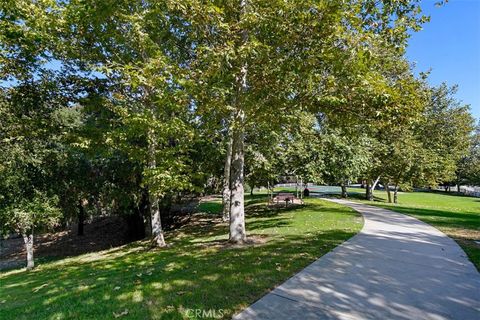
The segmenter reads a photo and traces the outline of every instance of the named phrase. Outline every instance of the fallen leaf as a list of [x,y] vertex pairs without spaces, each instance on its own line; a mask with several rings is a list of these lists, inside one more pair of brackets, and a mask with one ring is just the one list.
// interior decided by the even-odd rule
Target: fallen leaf
[[35,292],[37,292],[41,289],[47,286],[49,284],[47,283],[46,283],[42,285],[33,289],[32,291]]
[[119,313],[117,313],[113,312],[114,317],[117,318],[127,315],[128,315],[129,312],[128,309],[125,309],[125,310]]

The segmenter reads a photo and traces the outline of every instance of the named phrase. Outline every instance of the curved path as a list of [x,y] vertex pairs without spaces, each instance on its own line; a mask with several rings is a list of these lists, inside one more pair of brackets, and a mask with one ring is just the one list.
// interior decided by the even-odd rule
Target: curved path
[[362,214],[365,222],[361,232],[316,261],[234,317],[234,319],[392,319],[406,319],[410,320],[425,319],[447,319],[476,320],[480,319],[480,274],[455,242],[440,231],[412,217],[380,208],[342,200],[328,199],[335,202],[349,206]]

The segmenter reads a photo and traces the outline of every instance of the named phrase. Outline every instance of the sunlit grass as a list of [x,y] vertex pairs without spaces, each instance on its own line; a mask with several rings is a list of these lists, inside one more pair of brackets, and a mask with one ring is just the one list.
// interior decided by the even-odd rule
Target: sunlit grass
[[121,319],[180,319],[189,317],[188,309],[221,310],[226,319],[256,300],[275,286],[359,231],[363,220],[352,210],[342,206],[317,199],[310,199],[304,207],[271,210],[266,208],[264,196],[260,195],[249,199],[247,218],[247,228],[250,238],[260,240],[251,245],[236,247],[226,245],[228,226],[219,220],[219,205],[201,205],[208,213],[195,215],[191,224],[168,234],[167,240],[170,245],[167,249],[150,249],[147,242],[138,242],[118,248],[40,264],[34,271],[16,270],[0,273],[0,319],[111,319],[117,317]]

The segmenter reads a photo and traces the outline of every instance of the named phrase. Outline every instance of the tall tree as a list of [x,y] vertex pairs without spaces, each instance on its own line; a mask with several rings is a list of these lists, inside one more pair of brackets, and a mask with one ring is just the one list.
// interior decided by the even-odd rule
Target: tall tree
[[[161,221],[161,201],[169,201],[171,194],[190,187],[190,176],[188,153],[192,137],[190,109],[192,105],[185,90],[185,74],[189,44],[181,31],[185,26],[180,17],[176,14],[177,4],[169,1],[151,3],[142,1],[125,2],[95,1],[71,1],[64,4],[63,17],[60,36],[64,44],[58,51],[63,60],[91,74],[100,73],[109,83],[109,94],[103,97],[100,106],[111,111],[113,115],[112,125],[104,134],[105,144],[128,155],[130,161],[140,164],[142,168],[142,185],[146,188],[150,203],[151,231],[156,246],[165,246],[164,234]],[[85,45],[69,46],[71,42]]]
[[[425,19],[420,14],[418,2],[382,1],[376,5],[361,1],[278,1],[250,0],[201,2],[193,0],[180,3],[172,0],[156,1],[88,1],[59,2],[66,10],[50,10],[61,13],[59,38],[63,40],[62,55],[84,70],[102,72],[113,84],[107,103],[119,116],[121,124],[136,134],[110,137],[119,146],[122,142],[144,140],[135,145],[142,156],[136,159],[145,165],[144,178],[151,197],[153,222],[159,227],[159,215],[155,205],[168,189],[184,188],[188,179],[188,162],[183,155],[189,139],[172,138],[173,130],[189,138],[188,122],[190,112],[195,113],[192,119],[203,118],[212,112],[225,117],[224,128],[232,138],[232,153],[230,170],[226,167],[230,175],[230,241],[243,242],[246,238],[244,204],[245,130],[260,122],[282,123],[293,120],[297,109],[319,112],[347,120],[363,115],[382,114],[389,109],[388,89],[390,80],[377,70],[383,66],[368,64],[372,57],[370,48],[375,45],[402,53],[410,29],[416,30]],[[335,89],[356,83],[357,95],[366,98],[350,104],[349,97]],[[161,229],[155,227],[157,243],[162,246]],[[139,122],[146,126],[145,132],[139,130]],[[160,157],[160,151],[173,157]]]
[[421,119],[421,121],[416,128],[416,134],[422,145],[422,151],[424,155],[424,161],[418,162],[416,181],[417,185],[435,186],[441,183],[448,183],[455,180],[455,172],[457,168],[457,164],[463,157],[467,155],[470,145],[471,134],[474,128],[474,120],[469,111],[469,107],[461,104],[454,96],[457,89],[456,86],[450,88],[445,84],[441,84],[440,86],[431,88],[430,100]]
[[364,135],[353,133],[354,129],[347,133],[343,133],[338,130],[328,130],[322,137],[323,153],[325,165],[324,174],[324,180],[336,185],[340,185],[341,189],[341,197],[348,198],[347,187],[349,183],[359,178],[369,167],[371,160],[371,139]]
[[53,169],[61,153],[61,137],[65,133],[58,119],[62,118],[57,112],[68,105],[68,100],[58,74],[48,71],[47,64],[53,59],[48,49],[55,40],[49,28],[53,23],[47,12],[52,1],[19,1],[4,1],[0,3],[0,77],[0,160],[0,216],[2,233],[16,232],[23,236],[27,253],[27,269],[34,268],[33,249],[33,233],[53,226],[58,223],[61,213],[58,207],[58,200],[51,182]]
[[[380,72],[370,72],[370,66],[364,63],[371,58],[370,49],[373,43],[402,51],[410,29],[417,29],[426,18],[419,16],[420,11],[417,3],[382,1],[378,6],[356,1],[349,2],[329,1],[321,2],[307,1],[261,1],[215,2],[208,8],[191,5],[191,17],[195,19],[198,29],[195,33],[198,42],[195,47],[194,76],[202,86],[197,92],[200,110],[207,111],[220,106],[216,103],[212,104],[205,98],[206,94],[223,102],[227,114],[233,115],[229,124],[233,139],[233,153],[231,174],[232,202],[230,237],[233,242],[241,242],[245,240],[243,197],[244,135],[243,130],[259,122],[277,122],[293,121],[292,112],[297,109],[308,109],[313,112],[323,112],[343,119],[358,118],[358,114],[381,114],[387,109],[389,100],[382,96],[389,84]],[[338,94],[334,89],[339,87],[340,79],[345,86],[357,81],[360,95],[374,97],[378,102],[371,107],[363,101],[356,104],[345,103],[346,97]],[[208,18],[199,12],[209,12]],[[206,83],[209,87],[202,90]]]
[[59,90],[56,86],[51,74],[39,75],[40,79],[36,81],[23,82],[17,86],[0,90],[0,138],[3,144],[0,144],[0,204],[0,216],[2,233],[15,232],[23,236],[27,254],[27,269],[34,268],[33,251],[33,239],[34,232],[54,227],[59,221],[61,213],[58,207],[58,201],[52,181],[54,168],[61,152],[60,142],[63,130],[57,121],[56,113],[64,105],[63,100],[58,94]]
[[469,151],[467,155],[460,160],[457,166],[457,178],[456,178],[458,187],[460,187],[460,184],[469,185],[480,185],[480,122],[476,128],[471,138],[471,143]]

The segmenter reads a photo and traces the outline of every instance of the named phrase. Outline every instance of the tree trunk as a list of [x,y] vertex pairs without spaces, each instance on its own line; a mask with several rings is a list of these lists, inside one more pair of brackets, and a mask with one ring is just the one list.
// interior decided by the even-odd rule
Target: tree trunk
[[267,189],[268,201],[267,205],[268,204],[271,202],[272,196],[270,192],[270,184],[268,180],[267,182]]
[[[152,235],[154,243],[159,247],[163,247],[166,245],[165,241],[161,222],[161,218],[159,204],[159,197],[151,190],[149,190],[150,213],[151,219]],[[155,134],[152,129],[149,132],[149,169],[153,170],[156,169],[156,152],[157,144]]]
[[223,221],[228,221],[230,216],[230,197],[231,199],[230,180],[231,166],[232,158],[232,145],[233,143],[231,134],[229,131],[227,144],[226,157],[224,167],[223,191],[222,195],[223,195],[222,199],[223,205]]
[[26,269],[31,271],[34,267],[34,257],[33,238],[33,231],[29,234],[23,234],[23,236],[26,252]]
[[303,201],[304,193],[304,188],[305,190],[303,183],[303,178],[301,178],[300,183],[300,197]]
[[365,196],[366,200],[370,200],[370,191],[371,193],[370,185],[369,181],[367,181],[365,187],[366,191],[365,189]]
[[152,235],[154,243],[159,247],[164,247],[166,244],[164,238],[164,236],[161,221],[161,217],[159,205],[159,197],[152,195],[150,198],[151,207],[150,207],[152,219]]
[[251,185],[250,188],[250,195],[253,196],[254,192],[253,194],[254,185]]
[[377,184],[380,178],[380,176],[378,176],[376,180],[371,183],[369,181],[369,185],[368,183],[367,188],[370,188],[370,191],[368,193],[368,200],[373,202],[374,198],[373,192],[376,187]]
[[342,182],[341,187],[341,197],[344,198],[348,198],[347,188],[344,182],[343,184]]
[[367,200],[372,201],[374,200],[373,192],[374,188],[373,184],[369,182],[367,186],[368,192],[368,196]]
[[390,189],[389,182],[387,182],[389,181],[385,182],[385,188],[387,195],[388,203],[392,203],[392,197]]
[[298,176],[295,176],[296,180],[295,185],[295,195],[297,199],[298,197]]
[[243,110],[239,110],[237,117],[237,124],[234,131],[233,138],[231,180],[230,189],[231,187],[230,228],[229,241],[236,243],[243,243],[246,239],[245,221],[244,212],[244,132],[242,124],[244,120],[244,115]]
[[372,191],[375,190],[376,187],[380,179],[380,176],[378,176],[376,180],[374,182],[372,186]]
[[396,205],[398,202],[398,186],[399,185],[395,184],[394,189],[394,196],[393,200]]
[[84,234],[84,229],[85,213],[83,203],[83,199],[81,199],[80,201],[79,199],[78,208],[79,212],[78,213],[78,220],[77,235],[79,236],[83,236]]
[[[241,67],[240,72],[236,80],[238,91],[235,100],[236,109],[234,119],[234,124],[232,136],[232,161],[230,181],[230,187],[231,191],[229,241],[233,243],[243,243],[246,239],[244,201],[244,137],[245,113],[241,105],[243,102],[242,96],[247,92],[247,74],[248,66],[245,61]],[[240,6],[241,18],[246,14],[247,0],[240,0]],[[246,43],[248,39],[248,34],[246,30],[242,30],[242,45]]]

